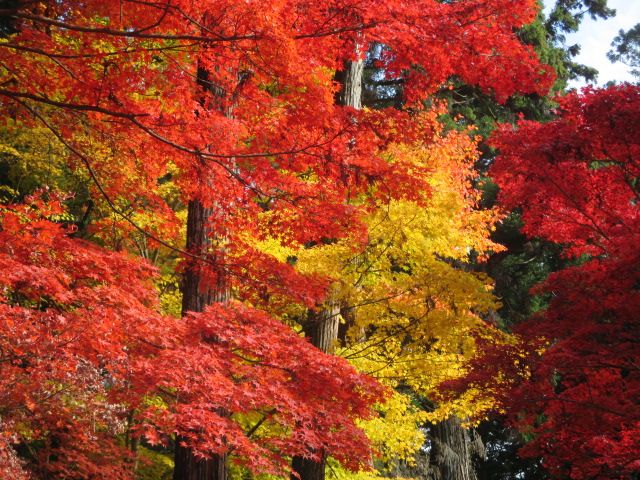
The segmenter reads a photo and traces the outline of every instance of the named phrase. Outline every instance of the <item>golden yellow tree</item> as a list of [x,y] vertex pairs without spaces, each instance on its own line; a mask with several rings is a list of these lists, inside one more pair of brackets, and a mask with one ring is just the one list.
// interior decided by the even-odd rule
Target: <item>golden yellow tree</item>
[[[470,388],[455,399],[439,399],[438,386],[443,382],[459,378],[465,374],[467,365],[478,353],[478,340],[510,343],[511,339],[487,321],[497,307],[490,280],[484,273],[472,270],[470,261],[482,261],[489,252],[502,249],[490,240],[490,234],[499,218],[498,211],[478,209],[480,194],[474,186],[474,163],[477,159],[476,141],[466,132],[444,132],[437,122],[436,112],[424,113],[416,120],[423,123],[426,138],[412,144],[391,144],[385,153],[387,162],[408,165],[425,176],[430,189],[415,193],[410,200],[384,200],[384,185],[379,185],[369,195],[377,199],[373,208],[362,198],[352,201],[366,212],[367,233],[364,239],[358,231],[352,237],[313,246],[284,247],[275,238],[264,241],[262,248],[294,261],[301,272],[332,277],[331,297],[340,305],[340,336],[335,348],[337,353],[351,361],[359,369],[374,376],[390,387],[398,389],[385,405],[380,406],[380,418],[362,424],[380,453],[380,465],[389,472],[400,462],[410,462],[424,442],[424,432],[418,427],[427,421],[438,422],[454,416],[464,420],[477,419],[495,406],[491,393]],[[416,395],[433,400],[435,408],[426,413],[412,403],[411,396]],[[281,313],[285,319],[306,318],[302,308],[294,306]],[[351,475],[334,466],[337,476]]]

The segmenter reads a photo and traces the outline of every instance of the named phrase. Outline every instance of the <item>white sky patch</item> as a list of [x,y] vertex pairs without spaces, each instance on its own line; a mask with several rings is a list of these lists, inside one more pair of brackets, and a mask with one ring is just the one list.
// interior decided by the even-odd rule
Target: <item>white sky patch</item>
[[[629,72],[629,68],[621,62],[611,63],[605,54],[611,49],[611,43],[620,29],[627,30],[640,22],[640,0],[608,0],[608,6],[616,10],[616,16],[607,20],[598,19],[594,21],[589,16],[585,16],[578,32],[574,34],[566,35],[566,45],[580,44],[582,52],[574,59],[579,63],[596,68],[599,72],[596,85],[603,85],[610,81],[622,82],[627,81],[632,82],[637,81]],[[548,13],[551,7],[555,4],[555,0],[544,0],[545,12]],[[578,88],[584,86],[585,82],[578,82],[572,81],[569,86]]]

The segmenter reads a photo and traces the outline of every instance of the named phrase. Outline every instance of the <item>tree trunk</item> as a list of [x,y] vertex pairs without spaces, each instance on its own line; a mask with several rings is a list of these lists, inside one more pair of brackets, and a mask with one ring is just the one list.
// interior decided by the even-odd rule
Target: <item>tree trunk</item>
[[[201,312],[209,305],[215,302],[228,302],[230,295],[230,291],[226,276],[222,271],[218,272],[216,285],[203,285],[200,270],[203,266],[201,262],[193,261],[185,272],[182,285],[183,292],[182,311],[183,317],[188,311]],[[207,459],[196,458],[191,449],[180,445],[183,439],[177,436],[174,459],[175,463],[173,480],[226,480],[227,473],[226,455],[215,455]],[[211,220],[212,210],[203,206],[198,200],[191,200],[188,205],[186,250],[205,256],[211,243],[209,224]]]
[[[325,480],[325,475],[326,460],[324,456],[320,462],[310,460],[299,457],[294,457],[292,463],[292,470],[298,474],[300,479],[304,479]],[[289,480],[298,480],[298,477],[292,474]]]
[[320,311],[316,312],[310,312],[304,328],[305,333],[314,346],[326,353],[334,353],[338,336],[340,313],[340,305],[330,297]]
[[350,106],[358,110],[361,109],[362,93],[362,84],[364,68],[364,60],[361,59],[356,61],[347,62],[344,70],[337,75],[338,80],[342,82],[342,88],[339,94],[338,100],[339,104],[346,106]]
[[[331,294],[319,312],[310,312],[306,321],[303,326],[304,333],[310,339],[312,344],[326,353],[333,353],[338,339],[340,312],[340,306]],[[343,105],[361,109],[362,83],[362,78],[364,67],[364,60],[359,60],[354,62],[347,62],[343,71],[339,72],[336,76],[341,83],[343,87],[338,97],[338,102]],[[298,456],[293,457],[292,470],[298,475],[300,480],[324,480],[326,459],[322,452],[322,459],[318,462]],[[297,476],[291,475],[292,480],[297,480]]]
[[478,480],[474,465],[474,461],[483,459],[485,454],[484,446],[480,437],[473,429],[466,429],[461,426],[460,420],[453,416],[433,426],[431,441],[430,470],[429,479],[436,480]]
[[174,480],[222,480],[227,478],[227,473],[226,455],[216,455],[208,459],[200,459],[195,457],[190,449],[177,445],[174,458],[175,462],[174,472],[173,476]]
[[[230,288],[228,278],[222,267],[216,273],[216,283],[212,285],[204,284],[201,268],[212,268],[212,265],[204,265],[202,261],[192,259],[183,276],[182,291],[183,295],[182,304],[182,316],[190,311],[195,312],[201,312],[209,305],[216,302],[224,303],[230,300]],[[205,459],[196,457],[191,449],[181,445],[183,438],[177,435],[176,441],[174,459],[175,464],[173,476],[173,480],[226,480],[228,475],[226,455],[214,455],[210,458]],[[210,250],[212,242],[210,225],[211,225],[213,210],[204,206],[199,200],[192,200],[188,203],[186,250],[200,256],[210,258]],[[220,92],[211,84],[207,71],[198,66],[197,75],[198,84],[205,90],[209,90],[214,96],[220,96]],[[201,103],[205,104],[204,96]]]

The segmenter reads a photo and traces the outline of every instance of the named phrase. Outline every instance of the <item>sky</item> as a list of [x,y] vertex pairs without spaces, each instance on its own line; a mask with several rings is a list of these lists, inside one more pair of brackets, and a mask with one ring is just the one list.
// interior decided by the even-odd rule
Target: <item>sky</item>
[[[594,21],[588,15],[582,22],[579,32],[567,36],[566,45],[581,44],[581,53],[576,58],[577,62],[596,68],[599,72],[597,84],[602,85],[612,80],[621,81],[634,81],[634,77],[630,75],[628,67],[620,62],[614,64],[609,61],[605,54],[611,49],[610,44],[620,29],[627,30],[640,22],[640,0],[608,0],[608,6],[617,10],[616,16],[607,20],[598,19]],[[556,0],[544,0],[545,12],[554,4]],[[570,87],[580,87],[585,83],[571,82]]]

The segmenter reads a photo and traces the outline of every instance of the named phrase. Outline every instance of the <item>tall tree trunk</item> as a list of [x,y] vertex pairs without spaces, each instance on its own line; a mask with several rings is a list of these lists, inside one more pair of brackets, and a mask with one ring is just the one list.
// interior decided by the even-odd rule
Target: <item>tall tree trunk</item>
[[[207,306],[217,302],[224,303],[230,300],[230,288],[228,278],[222,267],[216,273],[216,285],[204,284],[201,268],[216,268],[209,265],[205,265],[200,261],[195,260],[190,263],[184,274],[182,286],[182,313],[183,317],[188,312],[202,312]],[[226,455],[215,455],[206,459],[196,457],[191,449],[181,445],[183,439],[178,435],[175,447],[173,480],[226,480],[228,475]],[[188,202],[186,250],[202,257],[209,257],[212,242],[210,229],[213,212],[212,208],[206,208],[198,199]],[[218,92],[208,79],[208,75],[205,69],[198,67],[197,75],[198,83],[203,89],[219,96]]]
[[[325,480],[325,475],[326,460],[323,456],[322,461],[318,462],[309,460],[302,457],[296,457],[293,458],[292,465],[292,470],[298,474],[300,479],[308,479]],[[297,480],[297,476],[291,475],[291,480]]]
[[428,478],[434,480],[478,480],[473,461],[483,459],[485,454],[484,446],[480,437],[473,429],[463,428],[460,421],[457,417],[453,416],[433,426],[430,462],[430,474]]
[[[304,333],[310,339],[312,344],[326,353],[333,353],[337,342],[340,321],[340,306],[331,292],[323,307],[317,312],[310,312],[303,326]],[[361,109],[362,79],[364,68],[364,60],[359,60],[352,62],[346,62],[344,71],[338,72],[336,77],[343,84],[337,100],[340,104],[358,109]],[[292,471],[298,475],[300,480],[324,480],[326,460],[324,452],[320,452],[321,460],[317,461],[298,456],[294,457],[292,463]],[[296,476],[292,474],[292,480],[298,480]]]
[[[209,305],[215,302],[227,302],[231,296],[226,276],[222,271],[216,273],[217,284],[213,285],[206,285],[202,283],[203,279],[200,270],[203,266],[196,262],[192,262],[185,272],[182,285],[183,292],[182,311],[183,317],[188,311],[201,312]],[[183,439],[177,436],[174,459],[175,463],[173,480],[225,480],[227,476],[227,468],[226,455],[215,455],[207,459],[197,458],[191,449],[180,445]],[[212,210],[204,207],[199,200],[191,200],[188,205],[187,226],[187,239],[186,246],[188,251],[205,255],[211,244],[209,224],[211,220]]]
[[304,328],[305,333],[313,345],[324,352],[332,354],[334,353],[338,336],[340,313],[340,305],[331,296],[319,312],[309,312]]
[[338,103],[345,106],[350,106],[356,109],[361,109],[362,101],[362,86],[364,67],[364,60],[361,59],[356,61],[346,62],[344,70],[338,73],[337,78],[342,84],[342,88],[339,93],[338,98]]

